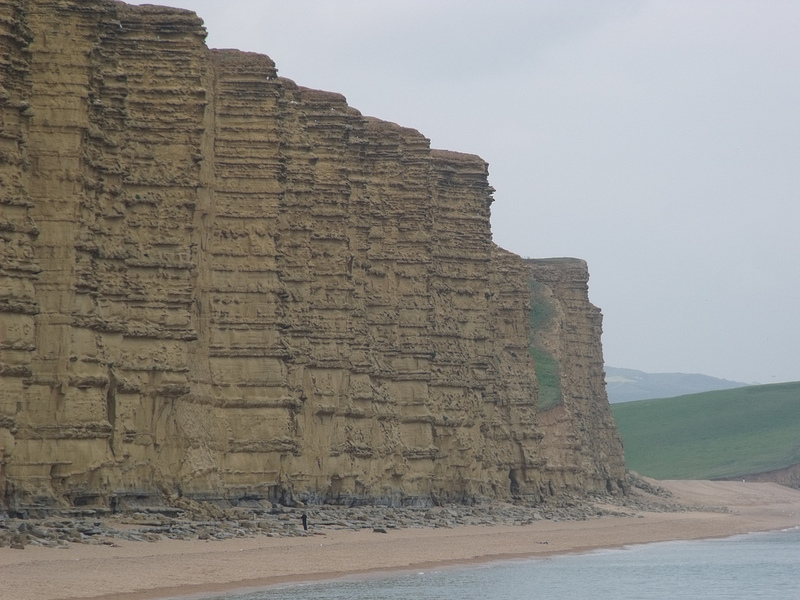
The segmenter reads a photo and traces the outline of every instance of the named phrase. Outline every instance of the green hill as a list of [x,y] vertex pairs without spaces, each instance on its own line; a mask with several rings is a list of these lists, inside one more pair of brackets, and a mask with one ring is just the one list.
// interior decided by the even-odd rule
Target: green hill
[[741,387],[754,384],[741,383],[699,374],[675,373],[647,373],[639,370],[618,368],[606,365],[606,386],[609,402],[614,403],[648,399],[660,399],[719,390]]
[[611,408],[624,441],[628,468],[641,474],[659,479],[719,479],[769,471],[800,463],[800,382],[745,387],[687,395],[673,398],[646,400],[613,404]]

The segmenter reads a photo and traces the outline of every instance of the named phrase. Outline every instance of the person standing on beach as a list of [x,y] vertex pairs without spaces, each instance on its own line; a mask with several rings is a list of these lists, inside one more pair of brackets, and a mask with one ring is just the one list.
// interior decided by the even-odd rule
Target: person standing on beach
[[301,516],[302,523],[304,531],[308,531],[308,517],[306,513],[303,513]]

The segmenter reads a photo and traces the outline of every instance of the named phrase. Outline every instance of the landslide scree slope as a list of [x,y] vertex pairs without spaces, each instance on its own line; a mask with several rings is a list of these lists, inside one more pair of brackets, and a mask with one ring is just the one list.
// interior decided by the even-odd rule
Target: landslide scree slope
[[486,162],[475,156],[430,149],[428,140],[415,130],[360,115],[341,95],[305,89],[279,76],[266,55],[207,49],[202,21],[191,11],[104,1],[0,1],[0,109],[0,495],[7,510],[80,506],[122,508],[143,503],[169,503],[178,496],[235,503],[246,500],[426,502],[515,497],[538,499],[551,494],[618,489],[625,475],[622,451],[602,385],[602,363],[598,311],[589,304],[582,268],[567,304],[552,294],[566,327],[554,328],[552,336],[572,335],[589,318],[585,345],[558,344],[563,391],[551,436],[537,408],[537,382],[529,353],[530,265],[493,245],[489,223],[491,196]]

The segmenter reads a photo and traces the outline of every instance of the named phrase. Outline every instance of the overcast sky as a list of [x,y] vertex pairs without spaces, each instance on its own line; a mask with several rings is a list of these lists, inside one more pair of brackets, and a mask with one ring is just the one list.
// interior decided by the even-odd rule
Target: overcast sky
[[464,1],[403,0],[175,0],[158,3],[193,9],[206,21],[209,46],[260,52],[274,58],[280,74],[304,86],[339,92],[362,113],[419,129],[435,147],[478,154],[490,163],[490,182],[496,189],[492,220],[494,239],[501,246],[526,257],[575,256],[589,261],[591,300],[603,310],[605,364],[654,372],[700,373],[738,381],[768,383],[800,380],[800,3],[795,0],[592,0]]

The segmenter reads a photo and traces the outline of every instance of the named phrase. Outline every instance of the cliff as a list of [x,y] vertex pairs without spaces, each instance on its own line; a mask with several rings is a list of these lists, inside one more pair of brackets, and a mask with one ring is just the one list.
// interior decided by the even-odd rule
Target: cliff
[[172,501],[180,496],[234,504],[247,500],[407,503],[488,498],[539,500],[556,493],[613,489],[622,484],[624,462],[603,389],[599,312],[588,304],[584,280],[562,296],[558,262],[545,271],[563,310],[582,316],[549,333],[559,349],[561,408],[538,411],[538,381],[529,351],[530,279],[540,271],[492,244],[489,220],[492,193],[483,159],[434,149],[418,131],[363,116],[337,94],[305,89],[279,76],[268,56],[207,49],[202,21],[190,11],[96,0],[0,0],[0,494],[6,507],[20,512],[33,507],[119,507]]
[[531,320],[530,349],[536,360],[536,373],[540,382],[540,411],[538,425],[545,433],[541,447],[548,483],[568,489],[601,489],[605,484],[611,493],[619,483],[619,473],[626,471],[622,441],[610,410],[605,387],[604,366],[601,343],[602,317],[600,310],[588,301],[589,272],[586,262],[578,259],[559,258],[555,259],[529,259],[525,261],[530,273],[531,305]]

